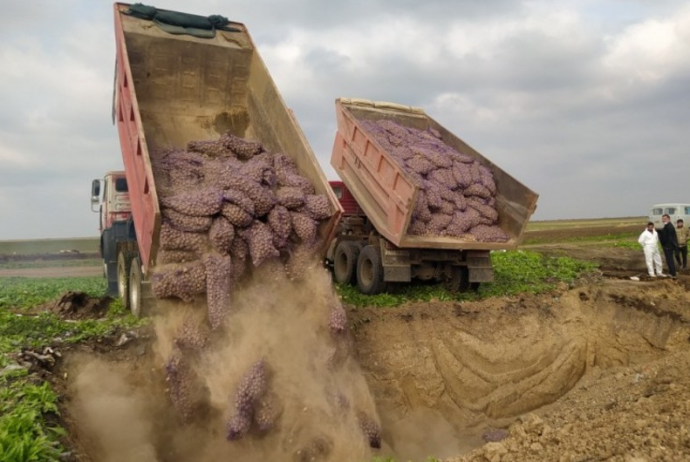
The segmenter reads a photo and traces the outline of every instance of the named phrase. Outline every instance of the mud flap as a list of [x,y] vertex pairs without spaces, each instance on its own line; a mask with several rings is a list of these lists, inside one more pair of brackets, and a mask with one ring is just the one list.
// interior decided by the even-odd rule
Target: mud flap
[[488,251],[467,251],[466,260],[469,273],[469,283],[477,283],[494,282],[494,273],[491,261],[490,252]]
[[395,249],[397,250],[386,249],[386,245],[382,245],[381,250],[382,264],[384,271],[384,282],[410,282],[412,277],[411,272],[410,254],[408,250]]

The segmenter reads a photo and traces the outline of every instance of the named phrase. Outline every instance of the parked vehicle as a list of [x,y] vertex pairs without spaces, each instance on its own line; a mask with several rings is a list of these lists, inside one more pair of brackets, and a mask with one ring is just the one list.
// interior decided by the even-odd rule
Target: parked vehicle
[[[361,292],[368,294],[378,293],[385,289],[387,283],[407,283],[413,279],[444,281],[451,290],[465,290],[494,280],[490,251],[516,248],[535,207],[539,196],[468,145],[429,116],[421,109],[397,104],[340,98],[335,102],[338,127],[330,162],[343,182],[331,182],[345,212],[337,233],[326,256],[334,271],[335,279],[340,283],[356,282]],[[382,147],[363,125],[364,120],[390,120],[407,127],[425,130],[431,128],[440,133],[443,142],[457,150],[476,159],[492,171],[496,186],[496,206],[498,213],[498,224],[508,237],[507,242],[485,242],[448,236],[412,235],[406,232],[410,223],[418,188],[410,177]]]
[[660,229],[664,226],[662,220],[662,216],[667,213],[670,217],[671,221],[674,225],[678,219],[682,219],[686,225],[690,222],[690,203],[663,203],[661,204],[657,204],[652,206],[649,212],[649,221],[654,223],[655,228]]

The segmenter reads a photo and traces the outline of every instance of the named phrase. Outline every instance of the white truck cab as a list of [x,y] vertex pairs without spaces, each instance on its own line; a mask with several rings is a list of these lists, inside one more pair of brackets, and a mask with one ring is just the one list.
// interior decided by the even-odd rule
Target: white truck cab
[[108,286],[108,295],[115,296],[122,295],[119,286],[122,281],[118,279],[117,267],[118,263],[118,249],[127,244],[131,246],[136,245],[136,236],[132,220],[131,203],[129,189],[124,171],[111,171],[106,173],[102,180],[96,179],[92,181],[91,198],[91,210],[100,214],[99,229],[101,235],[100,244],[100,250],[104,263],[104,271]]
[[662,204],[657,204],[652,206],[649,213],[649,221],[654,223],[655,228],[659,229],[663,227],[662,216],[667,213],[670,217],[671,223],[675,226],[677,219],[682,219],[687,227],[690,223],[690,203],[664,203]]

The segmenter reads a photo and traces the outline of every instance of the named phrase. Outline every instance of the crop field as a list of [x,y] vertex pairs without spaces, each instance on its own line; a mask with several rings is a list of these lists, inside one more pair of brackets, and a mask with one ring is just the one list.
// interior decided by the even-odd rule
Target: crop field
[[638,217],[605,218],[593,219],[554,220],[534,221],[528,222],[527,231],[539,231],[565,229],[577,233],[582,229],[603,227],[616,228],[635,226],[644,226],[648,220],[645,216]]
[[553,243],[598,242],[608,241],[635,242],[648,220],[644,217],[631,217],[629,218],[613,218],[582,220],[561,220],[530,222],[523,237],[523,244],[527,245]]

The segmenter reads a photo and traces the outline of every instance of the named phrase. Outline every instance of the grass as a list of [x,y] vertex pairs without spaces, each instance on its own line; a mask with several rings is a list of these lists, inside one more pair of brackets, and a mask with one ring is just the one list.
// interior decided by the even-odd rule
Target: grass
[[29,309],[55,299],[67,291],[81,291],[100,297],[105,291],[105,280],[98,278],[35,279],[15,278],[0,278],[0,461],[25,462],[46,462],[59,460],[64,450],[59,440],[66,434],[57,422],[59,415],[58,398],[48,383],[29,373],[26,368],[14,362],[15,354],[24,348],[41,349],[46,346],[72,344],[138,327],[145,323],[125,311],[120,300],[116,300],[111,303],[105,317],[101,319],[65,320],[50,312],[30,313]]
[[32,378],[22,373],[0,375],[0,460],[16,462],[43,461],[53,461],[60,460],[60,456],[64,451],[58,439],[66,434],[65,430],[58,425],[50,422],[49,416],[59,416],[58,397],[47,382],[37,384],[33,382]]
[[371,296],[361,294],[355,286],[339,284],[335,287],[344,303],[358,307],[372,306],[377,307],[392,307],[399,306],[409,301],[424,301],[475,300],[495,296],[516,295],[522,293],[540,293],[554,289],[559,282],[569,283],[586,273],[596,269],[595,264],[566,257],[547,257],[535,252],[526,251],[492,252],[495,282],[481,285],[476,293],[452,294],[440,284],[427,285],[421,284],[405,285],[391,292]]
[[92,277],[54,278],[26,278],[20,277],[0,278],[0,309],[22,309],[34,307],[48,302],[69,291],[84,292],[92,296],[103,296],[106,291],[106,280],[102,277]]
[[[34,315],[16,313],[6,310],[0,310],[0,355],[7,354],[22,347],[38,348],[55,343],[58,338],[63,342],[69,344],[77,343],[88,339],[101,337],[112,334],[123,329],[129,329],[139,326],[142,322],[133,316],[124,312],[119,301],[112,303],[104,319],[64,320],[52,313],[45,312]],[[0,366],[5,362],[0,357]]]
[[522,251],[492,253],[492,261],[494,268],[495,279],[494,283],[481,285],[479,289],[479,296],[483,298],[493,296],[516,295],[522,293],[541,293],[551,290],[560,282],[570,283],[585,274],[594,270],[597,266],[596,264],[567,257],[547,257],[535,252]]
[[639,251],[643,250],[642,249],[641,245],[638,243],[636,238],[632,238],[634,239],[618,241],[613,243],[608,244],[610,245],[617,248],[624,248]]

